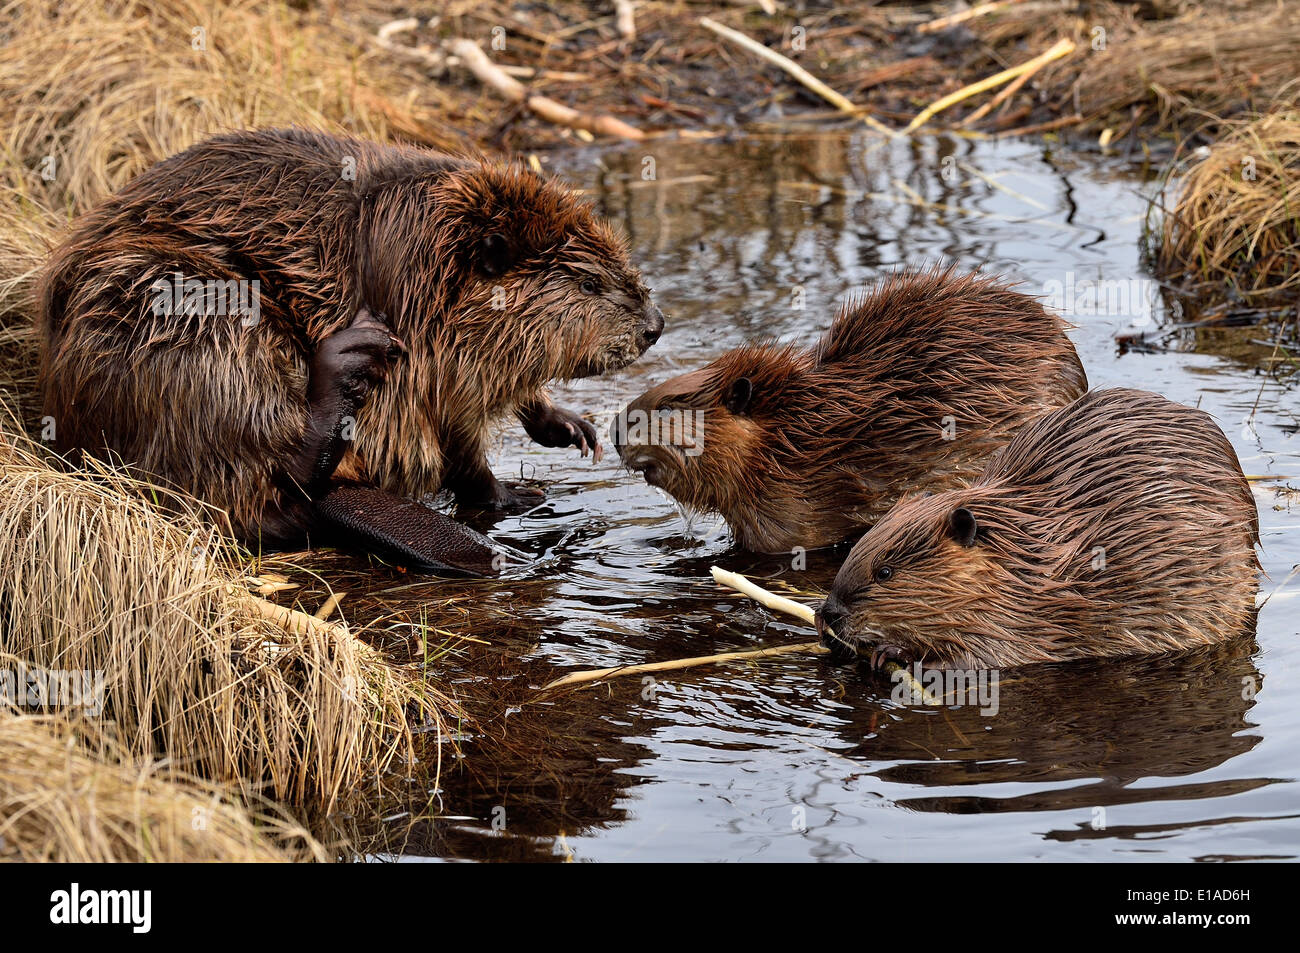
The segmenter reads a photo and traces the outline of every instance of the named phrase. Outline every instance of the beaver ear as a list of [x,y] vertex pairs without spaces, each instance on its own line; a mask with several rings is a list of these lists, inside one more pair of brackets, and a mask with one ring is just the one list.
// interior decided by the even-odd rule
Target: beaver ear
[[964,507],[959,507],[950,514],[949,531],[951,538],[964,547],[968,548],[974,546],[978,530],[977,520],[972,512]]
[[740,377],[734,381],[724,401],[724,405],[732,414],[743,414],[748,408],[752,399],[753,389],[751,380],[746,377]]
[[480,243],[480,258],[482,270],[489,276],[494,277],[504,274],[513,263],[514,259],[510,244],[502,234],[494,232],[485,236]]

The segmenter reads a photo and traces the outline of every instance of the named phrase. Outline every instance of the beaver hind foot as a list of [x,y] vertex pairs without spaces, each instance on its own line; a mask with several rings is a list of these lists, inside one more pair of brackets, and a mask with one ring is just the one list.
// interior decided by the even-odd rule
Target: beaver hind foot
[[369,552],[392,560],[417,571],[435,574],[478,577],[497,575],[496,552],[488,538],[424,505],[377,489],[352,485],[339,485],[328,492],[314,507],[319,526],[339,548]]

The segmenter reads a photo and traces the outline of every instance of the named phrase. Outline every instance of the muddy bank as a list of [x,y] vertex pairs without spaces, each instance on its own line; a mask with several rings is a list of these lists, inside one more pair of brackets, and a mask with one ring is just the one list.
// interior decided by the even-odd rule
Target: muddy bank
[[457,100],[452,114],[461,125],[500,149],[529,150],[581,134],[549,124],[522,101],[501,112],[499,93],[465,99],[481,87],[481,71],[457,53],[457,39],[474,41],[532,95],[541,95],[587,115],[609,115],[643,133],[726,131],[761,123],[853,124],[824,98],[708,23],[728,28],[787,58],[847,100],[848,107],[892,130],[907,128],[928,107],[969,85],[1031,63],[1026,75],[1014,74],[940,112],[927,124],[975,135],[1063,131],[1074,138],[1132,152],[1165,151],[1189,135],[1214,136],[1216,122],[1295,97],[1293,55],[1300,29],[1290,12],[1267,0],[1233,0],[1227,3],[1004,2],[967,7],[944,4],[841,5],[811,2],[783,6],[765,14],[761,4],[642,3],[622,22],[612,9],[568,2],[542,6],[520,3],[454,4],[430,19],[379,22],[377,10],[355,17],[396,55],[419,67]]

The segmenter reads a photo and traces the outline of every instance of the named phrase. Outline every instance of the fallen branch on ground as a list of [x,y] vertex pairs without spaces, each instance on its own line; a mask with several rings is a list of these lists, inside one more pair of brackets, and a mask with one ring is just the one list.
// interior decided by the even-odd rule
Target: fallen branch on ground
[[1082,122],[1084,117],[1077,113],[1044,122],[997,132],[995,138],[1006,138],[1033,134],[1051,131],[1077,124]]
[[[387,51],[421,63],[440,74],[447,66],[456,65],[440,50],[434,49],[425,44],[409,46],[394,42],[392,38],[396,35],[418,29],[421,24],[418,18],[413,17],[392,21],[380,27],[370,39]],[[559,82],[589,82],[592,78],[590,74],[574,72],[543,69],[521,66],[506,65],[497,67],[503,72],[518,79],[535,79]]]
[[314,614],[314,618],[323,621],[328,620],[330,616],[337,608],[339,604],[346,595],[346,593],[340,593],[336,592],[331,594],[325,603]]
[[704,16],[699,22],[702,26],[783,70],[808,89],[832,104],[841,112],[855,116],[871,128],[890,136],[898,136],[897,132],[865,113],[849,99],[831,88],[793,61],[736,30],[716,22]]
[[1063,38],[1047,51],[1032,59],[1015,67],[1005,70],[962,88],[938,100],[920,112],[903,132],[910,134],[938,113],[966,99],[1015,79],[1027,72],[1036,71],[1046,64],[1068,55],[1076,49],[1074,41],[1068,38]]
[[1027,69],[1018,77],[1003,89],[987,103],[977,109],[964,119],[959,125],[963,127],[968,127],[1014,96],[1048,61],[1040,57],[1038,63],[1032,69]]
[[926,33],[939,31],[1019,3],[1024,0],[994,0],[994,2],[984,3],[922,24],[917,27],[917,32]]
[[634,4],[629,0],[613,0],[616,16],[616,27],[621,36],[628,41],[634,40],[636,36]]
[[343,638],[350,638],[350,634],[346,626],[325,621],[303,612],[278,605],[230,585],[228,591],[237,605],[258,617],[269,620],[291,635],[299,636],[319,631]]
[[477,44],[467,39],[460,38],[447,41],[445,48],[485,85],[494,89],[510,101],[524,104],[537,116],[555,124],[596,134],[614,136],[641,142],[647,137],[644,132],[609,115],[586,115],[547,97],[532,94],[519,82],[493,63]]

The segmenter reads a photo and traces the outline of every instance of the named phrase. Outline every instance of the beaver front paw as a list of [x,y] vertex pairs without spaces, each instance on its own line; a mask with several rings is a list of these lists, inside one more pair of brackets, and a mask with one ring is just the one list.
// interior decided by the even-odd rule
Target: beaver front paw
[[541,402],[520,410],[519,417],[526,431],[532,440],[542,446],[551,447],[577,447],[584,458],[590,450],[593,456],[593,462],[599,462],[604,454],[594,425],[578,413],[558,407],[548,402]]
[[531,509],[546,498],[545,491],[538,487],[522,483],[495,481],[493,488],[478,504],[484,507],[510,512]]
[[510,483],[498,483],[498,495],[494,503],[497,507],[508,510],[530,509],[547,498],[544,490],[538,487],[522,483],[512,482]]
[[386,375],[392,363],[405,349],[403,344],[387,327],[383,320],[362,306],[349,327],[321,340],[312,358],[308,386],[308,424],[299,447],[285,464],[276,479],[291,497],[315,499],[324,491],[344,452],[348,438],[346,424],[372,390]]
[[386,376],[393,363],[406,349],[404,343],[389,329],[383,316],[376,316],[363,306],[348,327],[320,341],[312,360],[310,375],[310,402],[313,407],[333,407],[344,404],[354,411]]

